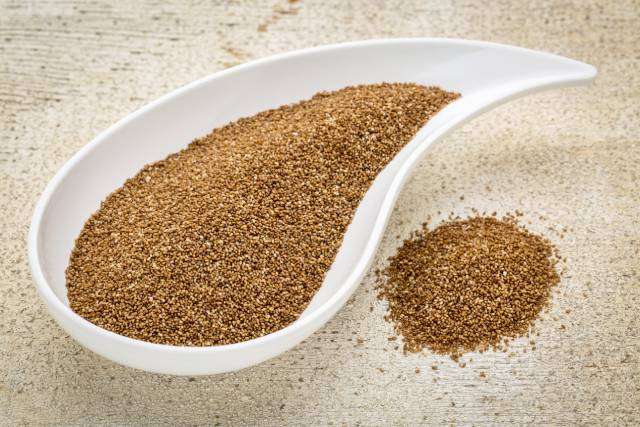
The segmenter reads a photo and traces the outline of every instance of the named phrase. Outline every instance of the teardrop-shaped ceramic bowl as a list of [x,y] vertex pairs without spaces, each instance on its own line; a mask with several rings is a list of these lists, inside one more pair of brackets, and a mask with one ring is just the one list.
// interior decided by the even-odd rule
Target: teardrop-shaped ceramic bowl
[[[495,106],[525,94],[550,88],[589,83],[597,73],[592,66],[554,55],[513,47],[483,42],[443,39],[397,39],[367,41],[311,48],[255,61],[220,72],[180,88],[131,114],[99,135],[64,165],[47,186],[36,206],[28,238],[29,262],[39,293],[59,325],[80,343],[98,354],[124,365],[153,372],[186,375],[208,374],[232,371],[256,364],[290,349],[326,323],[343,305],[356,288],[371,262],[399,192],[413,167],[431,145],[457,126]],[[378,176],[360,204],[337,256],[321,288],[301,317],[288,327],[266,336],[237,344],[208,347],[181,347],[153,344],[124,337],[98,327],[78,316],[68,306],[64,274],[72,247],[84,223],[105,197],[146,164],[163,158],[183,148],[191,141],[230,121],[268,109],[305,99],[320,91],[336,90],[346,86],[377,82],[415,82],[461,93],[462,97],[437,114]]]

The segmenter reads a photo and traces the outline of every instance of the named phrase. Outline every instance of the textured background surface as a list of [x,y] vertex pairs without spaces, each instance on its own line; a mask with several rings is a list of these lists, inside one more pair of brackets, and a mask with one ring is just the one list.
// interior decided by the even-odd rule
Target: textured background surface
[[[531,7],[520,1],[304,1],[164,3],[155,2],[5,1],[0,2],[0,280],[0,424],[29,423],[86,424],[173,423],[326,424],[505,423],[604,424],[640,422],[640,197],[640,5],[637,1],[542,1]],[[539,324],[535,352],[525,339],[514,342],[511,354],[489,352],[464,356],[465,368],[434,354],[405,356],[386,340],[392,329],[382,319],[383,307],[375,300],[370,277],[364,281],[350,304],[323,329],[286,355],[235,374],[193,378],[153,375],[120,367],[80,347],[54,324],[37,296],[27,267],[25,242],[31,211],[40,192],[61,164],[99,132],[128,113],[176,87],[229,66],[266,55],[324,43],[395,36],[443,36],[490,40],[554,52],[595,64],[601,73],[593,86],[541,94],[503,106],[455,132],[425,159],[400,199],[376,261],[381,266],[403,238],[428,215],[477,208],[500,212],[521,208],[534,227],[556,241],[568,261],[568,270],[549,312]],[[563,239],[547,227],[570,229]]]

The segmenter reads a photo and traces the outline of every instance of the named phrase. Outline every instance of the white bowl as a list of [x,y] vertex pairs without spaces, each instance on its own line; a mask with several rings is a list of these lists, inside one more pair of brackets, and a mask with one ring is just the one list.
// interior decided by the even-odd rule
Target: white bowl
[[[186,375],[208,374],[233,371],[259,363],[293,347],[327,322],[343,305],[356,288],[371,262],[398,194],[410,171],[430,145],[456,126],[496,105],[527,93],[547,88],[588,83],[597,72],[589,65],[553,55],[490,43],[443,39],[398,39],[357,42],[307,49],[255,61],[220,72],[182,87],[131,114],[99,135],[66,163],[48,184],[36,206],[28,238],[29,262],[38,291],[53,317],[61,327],[85,347],[117,363],[153,372]],[[338,254],[321,288],[301,317],[288,327],[263,337],[235,344],[209,347],[183,347],[153,344],[118,335],[94,325],[74,313],[68,306],[64,274],[74,242],[84,223],[108,194],[118,188],[144,165],[161,159],[183,148],[191,141],[230,121],[285,104],[308,98],[319,91],[335,90],[351,85],[378,82],[414,82],[460,92],[463,96],[436,115],[377,177],[358,208]]]

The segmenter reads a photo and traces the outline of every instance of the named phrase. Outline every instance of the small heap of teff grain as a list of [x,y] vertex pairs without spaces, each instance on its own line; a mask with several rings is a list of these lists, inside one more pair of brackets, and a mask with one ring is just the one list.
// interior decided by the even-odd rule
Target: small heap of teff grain
[[512,215],[501,219],[477,216],[467,219],[444,222],[429,232],[426,225],[410,237],[390,260],[390,264],[379,277],[380,296],[388,301],[388,318],[394,323],[396,332],[404,336],[404,351],[415,352],[428,348],[437,353],[450,355],[455,359],[464,352],[495,347],[503,340],[526,334],[540,312],[550,299],[552,287],[560,281],[556,268],[557,257],[554,248],[547,239],[533,234],[519,225]]
[[200,346],[236,343],[277,331],[296,320],[317,292],[340,246],[344,234],[358,204],[377,174],[432,116],[459,95],[436,88],[409,84],[381,84],[351,87],[331,93],[321,93],[304,102],[271,110],[231,123],[190,144],[187,149],[146,167],[103,201],[99,210],[87,221],[76,242],[66,274],[70,308],[94,324],[122,335],[157,343]]

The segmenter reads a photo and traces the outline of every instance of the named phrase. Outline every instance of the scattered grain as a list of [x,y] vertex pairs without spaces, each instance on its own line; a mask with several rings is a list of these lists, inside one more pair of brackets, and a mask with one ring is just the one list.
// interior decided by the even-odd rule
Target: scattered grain
[[390,260],[390,264],[382,274],[379,286],[379,297],[387,299],[389,306],[388,317],[394,324],[396,333],[403,336],[405,351],[416,352],[428,348],[437,353],[450,355],[455,359],[465,352],[475,350],[482,352],[497,345],[506,338],[521,336],[526,333],[550,298],[552,287],[559,282],[553,245],[545,238],[532,234],[517,223],[515,215],[503,218],[475,216],[464,220],[450,220],[429,231],[426,226],[413,234]]

